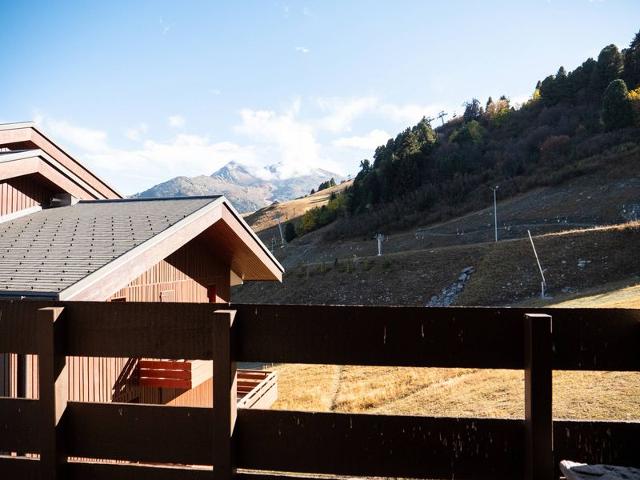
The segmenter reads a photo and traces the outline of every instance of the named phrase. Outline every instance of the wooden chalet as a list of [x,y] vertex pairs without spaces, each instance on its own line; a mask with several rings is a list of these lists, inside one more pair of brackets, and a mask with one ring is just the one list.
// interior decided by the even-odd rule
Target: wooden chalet
[[[281,281],[283,269],[224,196],[151,199],[126,199],[56,145],[31,123],[0,125],[0,299],[61,301],[230,303],[230,286],[247,281]],[[212,363],[208,361],[185,361],[139,358],[69,357],[69,398],[78,401],[103,402],[115,401],[203,406],[211,406]],[[0,354],[0,396],[36,396],[38,375],[36,357]],[[270,406],[277,394],[275,375],[271,372],[239,370],[239,401],[245,406]]]

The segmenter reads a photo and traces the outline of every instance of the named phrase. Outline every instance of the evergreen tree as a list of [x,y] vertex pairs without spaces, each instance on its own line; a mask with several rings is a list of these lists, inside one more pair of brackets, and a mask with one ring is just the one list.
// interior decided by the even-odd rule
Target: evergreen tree
[[294,239],[295,239],[297,235],[296,232],[295,227],[292,222],[288,222],[285,224],[284,233],[284,238],[286,242],[290,242]]
[[640,85],[640,31],[635,36],[628,49],[625,50],[624,55],[624,73],[623,77],[629,89],[633,90]]
[[483,110],[479,100],[474,98],[469,102],[465,102],[464,107],[465,105],[465,110],[463,116],[465,122],[478,119],[482,116]]
[[431,146],[435,143],[437,137],[430,124],[424,116],[422,119],[413,129],[417,137],[418,143],[419,141],[421,151],[425,152],[429,150]]
[[606,89],[603,96],[602,118],[607,130],[612,130],[629,126],[633,124],[633,111],[629,94],[626,84],[622,79],[618,79],[611,82]]
[[599,54],[596,67],[593,73],[591,85],[596,91],[601,92],[614,80],[621,78],[624,63],[622,55],[616,46],[612,44],[603,48]]
[[540,84],[539,89],[541,97],[543,101],[546,105],[554,105],[557,101],[556,90],[555,79],[553,75],[548,75]]
[[589,58],[573,71],[569,73],[567,77],[568,81],[568,89],[570,96],[578,101],[578,102],[590,99],[590,93],[588,89],[593,72],[596,67],[597,63],[594,59]]
[[566,71],[562,65],[558,71],[555,78],[555,85],[556,95],[557,101],[564,101],[568,100],[571,96],[568,79]]

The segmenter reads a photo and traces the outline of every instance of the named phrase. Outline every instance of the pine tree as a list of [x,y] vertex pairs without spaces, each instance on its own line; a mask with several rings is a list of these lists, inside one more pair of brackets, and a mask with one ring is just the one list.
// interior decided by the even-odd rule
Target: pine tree
[[555,78],[555,84],[556,96],[558,101],[563,101],[568,100],[571,96],[568,79],[566,71],[562,65],[558,71]]
[[465,110],[463,115],[464,121],[469,121],[478,119],[482,116],[483,110],[479,100],[474,98],[469,102],[465,102]]
[[294,239],[295,239],[297,235],[296,232],[295,227],[292,222],[288,222],[285,224],[284,233],[284,238],[286,242],[290,242]]
[[616,46],[612,44],[603,48],[599,54],[596,67],[593,72],[592,81],[590,86],[599,92],[604,91],[612,81],[621,78],[624,64],[622,55]]
[[539,88],[540,94],[542,99],[546,105],[553,105],[557,103],[556,86],[555,79],[553,75],[549,75],[541,82]]
[[640,31],[635,36],[628,49],[625,50],[624,55],[624,72],[623,77],[629,89],[633,90],[640,85]]
[[603,98],[602,118],[606,129],[611,130],[622,128],[632,125],[633,121],[633,111],[629,94],[626,84],[622,79],[616,79],[609,84],[604,93]]

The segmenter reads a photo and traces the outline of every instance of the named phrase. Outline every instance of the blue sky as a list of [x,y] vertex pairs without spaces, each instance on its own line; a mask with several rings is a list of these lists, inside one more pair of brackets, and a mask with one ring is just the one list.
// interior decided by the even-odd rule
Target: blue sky
[[570,70],[611,42],[625,48],[640,27],[640,4],[637,0],[425,1],[206,1],[11,2],[0,0],[1,90],[0,122],[35,119],[52,138],[127,195],[174,176],[209,174],[232,159],[255,167],[279,162],[287,176],[317,165],[344,174],[356,172],[360,160],[371,156],[376,145],[422,118],[442,110],[461,113],[464,100],[505,94],[518,103],[530,95],[536,81],[564,66]]

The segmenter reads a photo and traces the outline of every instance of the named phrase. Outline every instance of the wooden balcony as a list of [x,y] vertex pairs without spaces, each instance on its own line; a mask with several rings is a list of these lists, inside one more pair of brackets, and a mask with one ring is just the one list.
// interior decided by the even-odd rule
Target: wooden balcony
[[[0,479],[44,478],[278,480],[331,476],[460,479],[558,479],[561,459],[639,467],[640,421],[559,420],[552,417],[553,370],[596,371],[640,371],[640,309],[606,309],[431,308],[256,305],[233,305],[233,310],[206,304],[0,302],[0,352],[39,355],[39,399],[0,398],[0,452],[36,453],[40,457],[0,456]],[[305,412],[238,408],[236,362],[263,362],[316,364],[500,369],[524,370],[525,419],[424,417],[326,412]],[[69,402],[63,372],[68,356],[213,360],[212,408],[116,403]],[[69,461],[71,457],[91,460]]]
[[155,360],[146,360],[142,359],[138,361],[132,377],[133,382],[142,387],[152,387],[167,388],[188,389],[192,389],[192,375],[191,362],[187,361]]
[[[136,361],[133,371],[129,380],[130,385],[142,387],[167,388],[189,390],[193,388],[212,388],[211,380],[213,372],[211,362],[197,361],[185,361],[140,359]],[[263,370],[237,369],[237,390],[238,408],[268,408],[277,400],[277,376],[275,372]]]
[[237,386],[238,408],[253,408],[262,409],[269,408],[276,401],[278,393],[277,388],[277,373],[263,370],[245,370],[239,369]]

